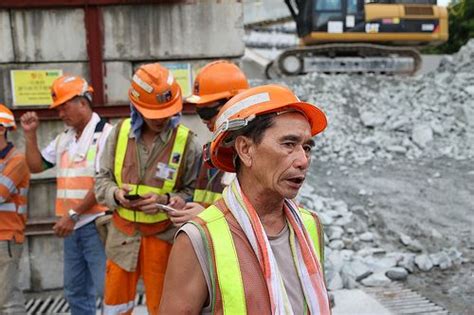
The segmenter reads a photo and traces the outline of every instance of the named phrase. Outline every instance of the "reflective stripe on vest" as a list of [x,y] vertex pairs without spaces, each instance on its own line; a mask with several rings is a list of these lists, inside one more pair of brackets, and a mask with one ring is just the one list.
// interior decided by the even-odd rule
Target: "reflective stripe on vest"
[[14,202],[10,202],[8,203],[1,203],[0,206],[0,212],[15,212],[19,214],[26,214],[27,210],[27,204],[19,205],[17,210],[17,206]]
[[17,193],[17,189],[15,184],[9,177],[2,175],[0,175],[0,184],[6,187],[10,193],[11,194],[15,194]]
[[222,299],[223,310],[224,314],[247,314],[247,310],[246,305],[244,289],[240,266],[236,250],[228,224],[222,212],[215,206],[211,206],[197,216],[205,221],[212,242],[215,255],[215,260],[217,276]]
[[318,228],[314,218],[311,213],[307,210],[303,208],[299,208],[303,223],[309,233],[309,235],[311,238],[314,244],[315,253],[317,254],[317,257],[321,265],[324,263],[321,260],[322,253],[321,252],[319,238]]
[[[224,314],[246,314],[247,312],[242,276],[238,258],[234,243],[229,226],[221,210],[214,205],[209,207],[197,216],[205,222],[211,239],[215,258],[216,270],[221,296]],[[320,259],[318,228],[314,218],[307,209],[299,208],[303,220],[303,224],[307,230],[314,244],[319,261],[322,263]]]
[[15,203],[11,202],[7,203],[4,203],[0,204],[0,211],[11,212],[15,212],[17,211],[17,207]]
[[[117,143],[115,155],[114,174],[119,188],[125,184],[122,181],[122,172],[129,139],[129,135],[131,127],[131,121],[129,118],[124,120],[120,128]],[[168,215],[162,211],[152,215],[139,211],[132,210],[122,207],[118,207],[117,210],[118,214],[123,218],[129,221],[141,223],[156,223],[164,221],[168,219]],[[173,146],[168,165],[169,165],[178,170],[181,162],[183,158],[179,159],[178,163],[173,162],[173,156],[178,155],[182,157],[185,149],[189,133],[189,129],[182,125],[178,125],[177,134]],[[130,194],[134,194],[143,195],[150,192],[157,194],[164,194],[172,192],[176,184],[178,171],[175,171],[173,179],[165,180],[162,188],[153,187],[151,186],[126,183],[132,189]]]
[[222,198],[222,194],[220,193],[210,191],[202,189],[195,189],[193,197],[193,201],[195,202],[204,203],[210,205],[214,203],[216,201]]

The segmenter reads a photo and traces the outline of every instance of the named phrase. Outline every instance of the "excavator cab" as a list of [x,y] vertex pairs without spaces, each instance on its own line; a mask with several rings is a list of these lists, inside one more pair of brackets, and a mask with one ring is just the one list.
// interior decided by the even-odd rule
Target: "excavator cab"
[[387,73],[415,73],[421,63],[421,58],[417,50],[420,46],[441,44],[448,39],[448,30],[447,9],[436,5],[436,0],[285,0],[292,16],[296,23],[298,35],[300,39],[300,47],[288,50],[282,53],[277,60],[279,72],[285,75],[293,75],[315,71],[330,72],[364,72]]

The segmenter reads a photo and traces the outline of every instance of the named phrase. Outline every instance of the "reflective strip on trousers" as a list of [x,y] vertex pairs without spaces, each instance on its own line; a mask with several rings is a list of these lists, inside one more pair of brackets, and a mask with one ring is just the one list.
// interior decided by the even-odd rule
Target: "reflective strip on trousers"
[[57,199],[81,199],[85,198],[85,197],[89,191],[90,190],[84,189],[58,189],[57,192]]
[[239,261],[229,226],[222,212],[215,206],[211,206],[198,215],[206,224],[213,245],[213,249],[215,256],[216,271],[221,295],[224,314],[247,314],[247,310],[243,282]]
[[17,189],[15,184],[8,176],[0,175],[0,184],[5,186],[11,194],[13,194],[17,193]]
[[193,201],[196,202],[204,203],[209,204],[209,205],[222,198],[222,194],[220,193],[210,191],[201,189],[195,189],[193,197]]
[[303,223],[311,238],[314,244],[314,248],[318,259],[321,265],[324,263],[321,260],[321,255],[319,237],[318,228],[314,218],[311,213],[307,210],[302,208],[299,208]]
[[[131,127],[131,121],[129,118],[124,120],[120,127],[115,154],[114,175],[119,187],[123,187],[122,176],[122,172],[129,139],[129,135]],[[183,155],[189,133],[189,128],[179,125],[169,161],[169,165],[176,168],[178,170],[181,163],[184,158]],[[156,223],[164,221],[168,219],[168,216],[164,213],[158,213],[153,215],[149,215],[141,212],[119,207],[117,210],[121,217],[129,221],[143,223]],[[139,185],[127,183],[132,189],[131,194],[136,194],[143,195],[149,192],[152,192],[156,194],[163,194],[172,192],[176,183],[176,179],[177,171],[175,174],[172,180],[165,180],[162,189],[141,184]],[[176,156],[180,157],[178,163],[172,160]]]
[[29,189],[30,188],[20,188],[20,191],[19,192],[20,196],[27,197]]
[[115,305],[110,305],[104,304],[103,309],[103,314],[106,315],[116,315],[124,313],[129,311],[133,309],[135,305],[134,301],[133,300],[126,303]]

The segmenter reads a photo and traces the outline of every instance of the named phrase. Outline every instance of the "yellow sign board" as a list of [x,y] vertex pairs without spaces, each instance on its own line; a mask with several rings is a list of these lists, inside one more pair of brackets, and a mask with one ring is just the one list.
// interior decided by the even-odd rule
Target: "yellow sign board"
[[50,88],[55,79],[62,75],[62,70],[11,70],[11,78],[13,101],[13,106],[26,106],[49,105],[52,103]]
[[181,88],[183,97],[191,96],[192,92],[192,71],[191,64],[187,63],[164,63],[162,64],[172,72],[177,82]]

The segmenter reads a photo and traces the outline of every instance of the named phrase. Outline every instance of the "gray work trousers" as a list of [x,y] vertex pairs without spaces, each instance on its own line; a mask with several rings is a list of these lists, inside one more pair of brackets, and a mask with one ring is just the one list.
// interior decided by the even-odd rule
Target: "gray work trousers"
[[23,246],[22,244],[17,243],[13,240],[8,241],[4,240],[0,240],[0,314],[26,314],[25,304],[25,300],[22,292],[19,288],[19,264],[22,252]]

